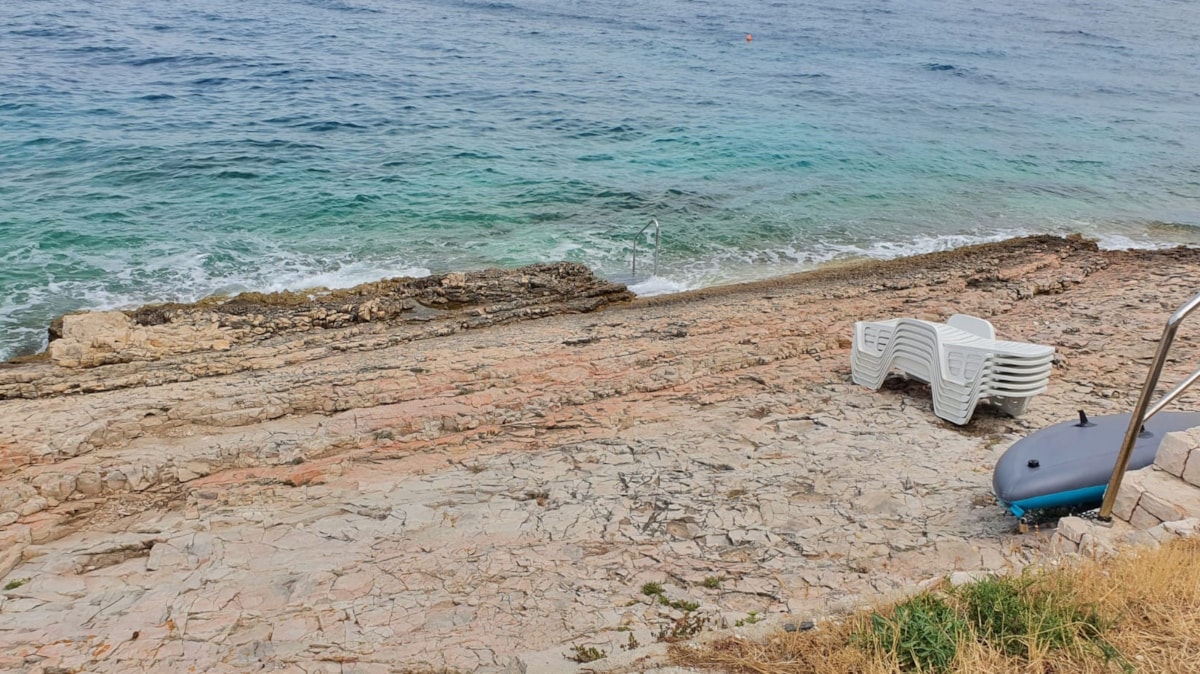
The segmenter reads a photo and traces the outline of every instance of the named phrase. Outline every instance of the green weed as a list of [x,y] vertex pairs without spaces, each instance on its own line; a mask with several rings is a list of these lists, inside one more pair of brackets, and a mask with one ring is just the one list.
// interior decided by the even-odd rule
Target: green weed
[[752,625],[762,621],[763,617],[759,615],[757,611],[750,611],[746,618],[737,620],[735,623],[735,627],[741,627],[747,625]]
[[657,636],[657,641],[670,643],[688,639],[699,633],[709,621],[709,617],[688,612],[668,626],[663,626]]
[[642,586],[641,591],[643,595],[650,596],[661,596],[665,593],[662,584],[655,582],[647,582]]
[[587,663],[602,659],[607,657],[607,653],[600,649],[593,647],[586,647],[578,645],[573,647],[572,652],[565,657],[578,663]]
[[632,651],[636,649],[642,645],[640,643],[632,633],[629,633],[627,643],[622,647],[626,650]]
[[979,640],[1008,655],[1028,658],[1034,654],[1048,651],[1081,647],[1094,647],[1108,660],[1119,659],[1119,655],[1102,637],[1104,625],[1093,607],[1081,606],[1061,588],[1044,578],[1039,584],[1037,576],[1024,574],[1019,576],[987,578],[961,587],[958,591],[967,619]]
[[697,602],[681,600],[672,600],[668,598],[663,594],[659,594],[659,604],[687,612],[691,612],[697,610],[701,604]]
[[943,598],[930,594],[922,594],[896,605],[890,614],[875,612],[869,617],[867,633],[857,635],[860,644],[870,646],[879,651],[893,654],[901,668],[906,671],[945,672],[949,670],[957,654],[957,645],[968,629],[965,622]]

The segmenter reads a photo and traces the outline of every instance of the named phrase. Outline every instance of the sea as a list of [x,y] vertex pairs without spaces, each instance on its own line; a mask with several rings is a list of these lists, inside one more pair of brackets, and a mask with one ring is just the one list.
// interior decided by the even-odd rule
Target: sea
[[8,0],[0,4],[0,360],[44,349],[48,322],[66,311],[119,308],[238,292],[349,286],[382,278],[571,260],[650,295],[780,275],[852,258],[887,258],[1036,233],[1081,233],[1110,248],[1200,244],[1200,3],[1193,0],[259,0]]

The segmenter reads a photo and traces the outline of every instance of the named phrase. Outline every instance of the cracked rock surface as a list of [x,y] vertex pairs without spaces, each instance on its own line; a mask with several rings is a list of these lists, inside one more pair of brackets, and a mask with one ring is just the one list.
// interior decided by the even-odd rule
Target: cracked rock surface
[[[651,644],[690,609],[716,626],[781,614],[815,617],[951,572],[1020,568],[1043,553],[1038,534],[1019,536],[990,494],[991,468],[1001,452],[1023,435],[1085,409],[1091,414],[1129,411],[1167,316],[1200,288],[1200,251],[1111,252],[1082,241],[1038,237],[895,261],[833,268],[774,281],[620,304],[578,305],[572,313],[438,329],[388,316],[257,337],[250,331],[215,348],[209,340],[75,363],[37,362],[0,366],[0,588],[0,670],[24,672],[228,671],[371,672],[438,670],[506,672],[568,671],[574,645],[616,652],[630,640]],[[1050,387],[1019,420],[982,408],[969,426],[956,427],[933,417],[927,386],[894,377],[878,392],[850,385],[848,352],[853,321],[908,316],[942,321],[954,312],[991,319],[1001,338],[1054,345],[1058,355]],[[1171,384],[1196,365],[1185,358],[1198,333],[1185,325],[1163,382]]]

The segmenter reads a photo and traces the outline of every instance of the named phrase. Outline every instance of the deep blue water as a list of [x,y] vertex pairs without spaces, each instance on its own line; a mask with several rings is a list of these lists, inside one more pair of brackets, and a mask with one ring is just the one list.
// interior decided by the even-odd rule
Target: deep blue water
[[664,225],[658,275],[634,289],[661,292],[791,272],[842,256],[890,256],[1031,232],[1082,232],[1112,246],[1200,242],[1200,3],[1179,0],[970,2],[965,0],[609,0],[255,0],[32,0],[0,3],[0,358],[38,349],[49,319],[68,310],[194,299],[217,292],[343,285],[385,277],[570,258],[611,276],[628,270],[633,234],[653,216]]

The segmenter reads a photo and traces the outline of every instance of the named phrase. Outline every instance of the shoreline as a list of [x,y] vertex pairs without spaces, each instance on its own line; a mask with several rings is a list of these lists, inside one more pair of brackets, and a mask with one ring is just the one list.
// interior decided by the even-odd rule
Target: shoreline
[[[617,290],[593,285],[592,310],[561,299],[491,311],[511,300],[460,305],[438,319],[404,310],[383,320],[256,335],[254,324],[175,343],[150,329],[199,329],[190,312],[110,342],[99,358],[68,367],[48,361],[0,366],[0,580],[30,579],[0,597],[0,651],[44,665],[112,672],[142,666],[173,670],[247,667],[246,648],[261,662],[292,668],[336,661],[499,672],[538,662],[563,672],[571,645],[602,645],[612,653],[632,633],[644,645],[680,614],[641,595],[642,583],[661,583],[673,602],[697,602],[714,621],[816,616],[950,572],[1018,568],[1045,554],[1039,534],[1020,536],[990,494],[990,466],[1012,441],[1084,409],[1093,414],[1127,410],[1167,314],[1200,288],[1200,250],[1102,251],[1087,241],[1036,237],[911,258],[858,264],[757,282],[626,301]],[[1055,345],[1058,355],[1049,390],[1018,420],[984,408],[966,428],[933,417],[927,386],[895,379],[877,392],[850,385],[847,352],[852,321],[902,315],[940,320],[957,311],[990,319],[1001,338]],[[118,607],[84,611],[112,591],[131,598]],[[1164,383],[1189,364],[1172,363]]]
[[[237,308],[238,314],[278,312],[282,307],[301,314],[307,309],[329,308],[330,299],[350,298],[356,304],[375,299],[384,301],[404,286],[427,286],[448,278],[498,278],[541,267],[570,266],[574,263],[559,262],[512,268],[490,268],[473,271],[456,271],[419,277],[387,277],[344,288],[312,287],[269,292],[247,291],[231,294],[211,295],[192,302],[155,302],[134,307],[107,309],[85,309],[58,316],[45,327],[51,342],[62,337],[62,323],[65,316],[111,313],[126,314],[135,324],[150,325],[163,322],[163,311],[178,314],[207,312],[232,303],[244,305]],[[712,297],[792,284],[873,276],[894,268],[904,269],[910,266],[907,260],[916,260],[918,265],[934,261],[951,261],[976,255],[978,250],[1002,249],[1020,242],[1066,240],[1095,245],[1097,241],[1080,236],[1033,235],[974,244],[936,252],[890,258],[861,258],[825,261],[810,269],[743,281],[660,294],[617,298],[613,289],[603,291],[614,294],[613,302],[629,301],[648,304],[689,302],[699,298]],[[566,289],[554,299],[561,301],[582,299],[585,293],[594,293],[597,287],[628,285],[594,275],[591,287]],[[374,316],[352,316],[350,322],[386,321],[415,306],[400,306]],[[34,353],[17,355],[1,362],[0,366],[40,361],[49,356],[47,348]],[[518,285],[507,288],[512,294],[509,300],[518,302],[530,299],[528,289]],[[415,300],[422,308],[437,309],[438,300],[430,301]],[[590,274],[581,268],[572,271],[578,278],[573,280],[581,285],[588,285],[579,279]],[[1128,249],[1129,251],[1160,250],[1165,248]],[[494,302],[504,299],[493,295],[487,299]],[[576,299],[569,296],[572,291],[582,296]]]
[[[116,312],[132,316],[165,307],[177,310],[210,308],[242,298],[248,298],[269,306],[285,305],[299,308],[303,303],[295,301],[301,296],[308,296],[314,307],[319,306],[324,296],[377,295],[383,297],[390,293],[398,282],[420,283],[425,280],[461,276],[516,273],[523,269],[543,266],[535,264],[524,267],[507,268],[492,267],[470,271],[458,270],[418,277],[389,276],[347,287],[330,287],[319,286],[272,291],[249,290],[235,293],[210,295],[191,302],[163,301],[121,308],[83,309],[57,316],[42,328],[49,336],[48,342],[35,353],[19,353],[0,362],[0,368],[15,363],[36,362],[47,357],[48,344],[61,336],[61,323],[64,316]],[[1040,234],[985,241],[933,252],[909,254],[884,258],[862,257],[822,261],[810,269],[768,275],[753,279],[651,295],[634,295],[637,302],[669,298],[665,301],[687,301],[691,297],[704,297],[738,292],[742,289],[803,282],[808,279],[821,279],[838,270],[869,275],[900,261],[951,258],[970,254],[973,249],[1009,245],[1016,241],[1051,240],[1084,241],[1099,246],[1101,240],[1086,238],[1079,234],[1064,235]],[[1124,249],[1098,248],[1105,252],[1122,252],[1153,251],[1190,248],[1191,244],[1163,243],[1159,245]],[[596,283],[632,286],[638,285],[594,275]],[[520,293],[515,293],[512,300],[521,300]],[[564,265],[573,263],[559,262],[550,264]]]

